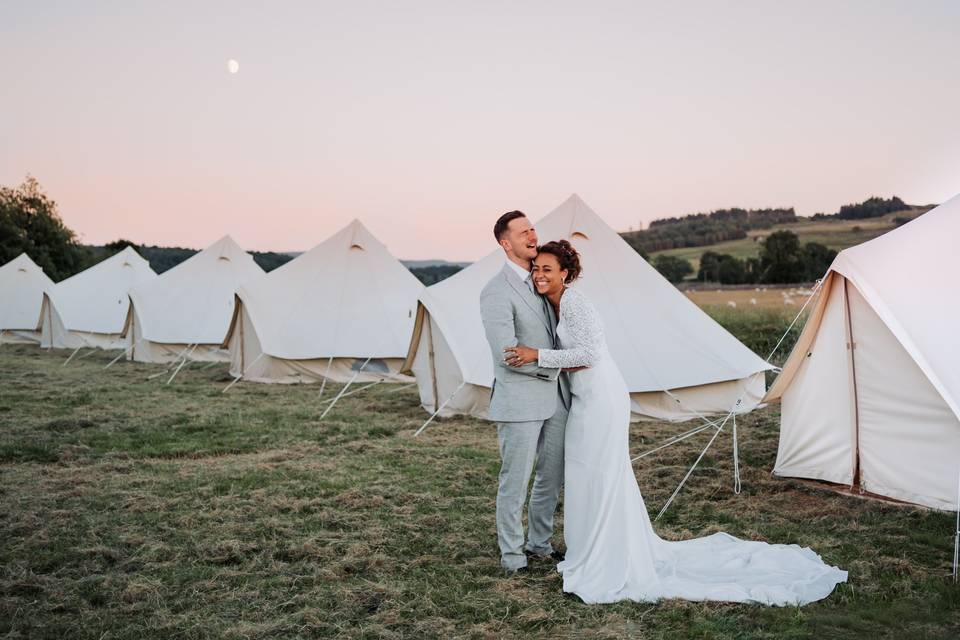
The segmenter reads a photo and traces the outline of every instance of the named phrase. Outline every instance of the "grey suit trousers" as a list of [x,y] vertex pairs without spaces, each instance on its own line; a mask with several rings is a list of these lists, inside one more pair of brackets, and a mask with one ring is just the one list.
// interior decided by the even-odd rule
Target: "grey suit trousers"
[[499,447],[502,462],[496,504],[496,520],[502,567],[514,570],[528,565],[524,550],[524,536],[522,513],[531,474],[535,468],[534,482],[528,509],[528,522],[529,528],[526,549],[539,555],[548,555],[554,551],[550,541],[553,534],[554,515],[563,481],[564,447],[567,410],[559,397],[556,412],[546,421],[502,422],[497,425]]

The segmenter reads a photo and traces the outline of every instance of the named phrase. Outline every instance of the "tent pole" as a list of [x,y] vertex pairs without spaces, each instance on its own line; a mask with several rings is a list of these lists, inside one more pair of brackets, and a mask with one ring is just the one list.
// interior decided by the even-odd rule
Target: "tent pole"
[[[50,343],[48,347],[48,351],[52,351],[53,347],[53,336],[52,313],[51,306],[49,303],[49,299],[48,297],[47,311],[48,321],[48,325],[50,328]],[[41,335],[41,341],[42,339],[42,333]]]
[[738,496],[741,492],[741,484],[739,460],[739,452],[736,414],[734,410],[732,417],[732,437],[734,473],[734,494]]
[[328,406],[322,413],[318,421],[322,421],[323,419],[344,394],[346,390],[359,375],[360,371],[357,371],[347,384],[343,386],[337,395],[330,401],[328,401]]
[[234,378],[234,380],[229,383],[222,391],[222,393],[225,393],[231,388],[238,382],[243,378],[242,373],[241,375]]
[[66,366],[83,347],[83,345],[80,345],[82,346],[76,348],[73,352],[65,361],[62,366]]
[[696,460],[678,486],[657,515],[655,521],[659,519],[667,510],[672,503],[709,449],[721,432],[728,419],[734,414],[734,410],[731,410],[706,446]]
[[771,352],[766,359],[767,364],[768,363],[780,346],[802,314],[805,308],[817,293],[824,279],[818,279],[813,289],[807,299],[801,307],[799,311]]
[[[343,394],[341,397],[341,399],[363,391],[371,387],[384,382],[387,378],[380,378],[382,379],[373,382]],[[331,399],[320,403],[323,404],[328,404],[334,401]]]
[[955,584],[958,582],[958,565],[960,565],[960,474],[958,474],[958,486],[957,515],[954,550],[953,567],[953,579]]
[[[244,377],[245,373],[245,369],[242,370],[240,375],[235,377],[222,391],[223,394],[230,389]],[[250,365],[251,367],[263,356],[263,352],[261,352]],[[215,364],[214,362],[210,364]]]
[[349,386],[353,383],[373,357],[371,354],[364,362],[361,366],[355,373],[348,383],[343,387],[335,398],[331,401],[318,420],[322,420],[344,394]]
[[632,463],[656,452],[687,439],[699,433],[712,427],[716,428],[716,425],[709,423],[711,424],[706,424],[670,439],[663,444],[651,450],[649,450],[631,459],[631,463]]
[[187,363],[192,353],[200,344],[196,342],[191,350],[184,354],[181,362],[174,371],[168,380],[166,384],[169,385],[180,371]]
[[185,356],[180,362],[180,363],[173,372],[168,380],[167,379],[166,385],[169,385],[177,374],[180,372],[181,368],[185,365],[187,361],[187,359]]
[[[105,367],[105,369],[110,367],[118,361],[125,355],[133,350],[136,344],[135,343],[130,346],[123,349],[120,354],[109,363]],[[139,343],[139,340],[136,342]]]
[[463,380],[451,396],[447,398],[418,430],[414,433],[414,437],[419,436],[424,430],[437,416],[465,385],[465,381]]
[[[689,411],[705,423],[702,427],[696,428],[681,434],[670,439],[661,446],[646,452],[632,459],[631,462],[633,462],[673,444],[680,442],[695,434],[700,432],[709,427],[718,428],[718,421],[712,420],[695,409],[690,408]],[[673,399],[678,405],[682,405],[681,399],[669,390],[665,388],[664,393]]]
[[147,380],[151,380],[164,374],[170,371],[176,363],[180,361],[181,357],[193,346],[193,343],[189,343],[182,351],[175,356],[175,357],[162,372],[157,373],[150,376],[148,376]]
[[[742,400],[742,396],[736,402],[735,407],[719,426],[701,413],[691,408],[691,412],[707,424],[701,427],[687,432],[667,441],[663,444],[631,459],[631,463],[669,446],[680,442],[704,430],[710,426],[717,428],[719,433],[728,418],[733,417],[733,453],[734,475],[734,494],[741,494],[741,483],[739,465],[739,457],[738,436],[735,413]],[[798,313],[782,335],[766,359],[767,364],[779,348],[809,303],[820,289],[824,279],[819,279],[816,283],[811,293],[801,307]],[[666,388],[664,392],[678,403],[682,404],[681,399]]]
[[334,358],[331,355],[328,361],[327,366],[324,374],[318,396],[318,398],[322,398],[328,378],[329,372]]

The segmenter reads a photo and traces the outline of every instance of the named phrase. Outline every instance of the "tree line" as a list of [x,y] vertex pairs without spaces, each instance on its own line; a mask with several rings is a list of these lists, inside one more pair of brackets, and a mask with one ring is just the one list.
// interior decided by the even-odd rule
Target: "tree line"
[[[55,282],[65,279],[130,246],[147,259],[155,272],[163,273],[197,253],[195,249],[141,245],[122,239],[100,246],[87,246],[79,243],[75,233],[63,223],[54,200],[47,196],[34,178],[29,176],[17,187],[0,187],[0,264],[4,264],[25,251]],[[746,236],[746,231],[797,221],[794,208],[750,210],[734,208],[653,221],[648,230],[623,233],[622,237],[671,282],[679,282],[694,274],[690,261],[662,254],[650,261],[649,252],[678,247],[701,246]],[[696,280],[725,284],[790,283],[816,280],[824,273],[838,252],[817,243],[801,244],[793,231],[783,230],[771,234],[764,240],[758,257],[742,259],[711,251],[703,253]],[[872,197],[862,203],[842,206],[837,216],[818,216],[856,219],[912,209],[895,195],[889,199]],[[425,285],[434,284],[461,270],[457,264],[408,268]],[[293,256],[274,252],[250,252],[256,262],[268,272],[291,260]]]
[[[46,195],[35,178],[28,176],[23,183],[15,187],[0,186],[0,265],[5,264],[25,252],[54,282],[58,282],[84,270],[128,247],[134,248],[148,262],[153,270],[160,275],[198,253],[196,249],[137,244],[124,238],[99,246],[84,245],[79,242],[75,232],[66,226],[59,214],[56,202]],[[459,271],[462,267],[455,265],[417,267],[408,269],[425,285],[433,284]],[[250,253],[257,264],[268,272],[292,260],[293,256],[284,253],[251,251]]]
[[669,249],[704,246],[747,237],[747,232],[756,229],[768,229],[778,224],[797,222],[796,211],[792,208],[750,210],[739,208],[717,210],[710,213],[698,213],[680,217],[665,218],[652,221],[648,229],[622,233],[621,236],[635,249],[642,253],[650,253]]
[[[708,251],[701,256],[697,280],[722,284],[786,284],[815,281],[825,273],[838,253],[821,244],[812,242],[801,245],[798,235],[789,230],[782,230],[770,234],[762,242],[759,256],[740,259],[731,255]],[[693,274],[693,268],[689,261],[675,256],[660,254],[651,263],[669,281],[676,283]]]
[[[892,213],[912,210],[918,208],[905,202],[895,195],[888,199],[874,196],[867,199],[860,203],[842,205],[837,213],[831,214],[817,213],[812,216],[813,220],[832,219],[854,220],[880,217]],[[912,218],[906,217],[906,221]]]

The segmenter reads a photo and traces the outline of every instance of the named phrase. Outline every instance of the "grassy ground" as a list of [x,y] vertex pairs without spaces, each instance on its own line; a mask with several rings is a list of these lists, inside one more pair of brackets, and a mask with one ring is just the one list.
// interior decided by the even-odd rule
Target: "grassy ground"
[[[66,353],[3,345],[0,354],[0,631],[7,638],[386,638],[463,637],[828,638],[897,637],[956,638],[960,632],[960,588],[949,581],[952,540],[952,515],[841,496],[816,486],[769,476],[777,446],[777,408],[757,411],[739,421],[744,492],[731,494],[731,441],[723,436],[657,528],[662,537],[677,539],[724,530],[740,537],[806,545],[850,572],[850,580],[826,600],[800,609],[680,602],[587,606],[561,592],[561,581],[551,565],[540,561],[526,577],[507,577],[500,571],[495,541],[494,502],[498,460],[494,428],[474,419],[441,419],[415,440],[411,433],[425,418],[413,391],[379,387],[345,399],[320,423],[319,387],[239,384],[224,395],[225,367],[187,368],[170,386],[146,378],[159,369],[125,362],[103,370],[110,357],[99,353],[62,367]],[[635,468],[650,511],[659,509],[705,441],[706,437],[669,449]],[[755,322],[718,308],[720,319],[750,340],[766,340],[763,324],[780,322],[774,314]],[[635,450],[685,428],[663,422],[634,425],[631,439]]]
[[812,288],[799,286],[773,288],[768,286],[760,286],[743,289],[723,288],[709,288],[705,286],[696,290],[690,289],[683,292],[689,299],[699,306],[706,307],[717,305],[746,310],[750,312],[751,308],[768,308],[782,310],[785,315],[792,309],[795,315],[812,293]]

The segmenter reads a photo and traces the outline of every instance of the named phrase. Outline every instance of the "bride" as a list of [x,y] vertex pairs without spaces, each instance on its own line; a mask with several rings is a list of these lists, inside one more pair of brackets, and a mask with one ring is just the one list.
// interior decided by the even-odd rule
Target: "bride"
[[628,388],[608,351],[599,314],[584,293],[568,287],[581,273],[578,253],[569,242],[562,240],[540,246],[532,267],[533,282],[538,292],[549,300],[559,319],[557,329],[561,350],[534,349],[521,345],[507,349],[506,360],[512,367],[535,361],[542,367],[568,369],[573,398],[566,427],[564,493],[566,557],[557,567],[563,577],[563,590],[578,595],[585,603],[609,603],[623,600],[650,601],[667,598],[789,605],[804,604],[827,597],[838,583],[846,582],[847,572],[826,564],[810,548],[741,540],[724,533],[676,542],[661,539],[654,532],[632,469],[628,448],[630,405]]

